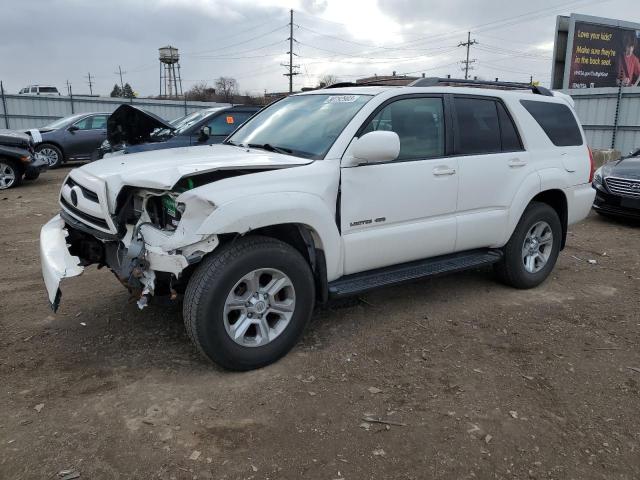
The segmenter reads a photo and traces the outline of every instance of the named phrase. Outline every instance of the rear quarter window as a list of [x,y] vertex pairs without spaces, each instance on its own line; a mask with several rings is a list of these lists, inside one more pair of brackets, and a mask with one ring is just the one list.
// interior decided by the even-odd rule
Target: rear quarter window
[[521,100],[521,104],[532,116],[540,126],[555,146],[578,146],[583,144],[582,134],[574,116],[568,106],[560,103],[543,102],[531,100]]

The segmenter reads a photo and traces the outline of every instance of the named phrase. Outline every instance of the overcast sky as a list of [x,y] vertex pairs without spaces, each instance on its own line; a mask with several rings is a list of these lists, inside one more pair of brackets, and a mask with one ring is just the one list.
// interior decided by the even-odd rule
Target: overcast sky
[[636,0],[529,1],[521,0],[105,0],[1,0],[0,56],[3,60],[0,75],[7,91],[15,93],[24,86],[35,83],[51,84],[66,92],[66,80],[70,81],[76,94],[88,93],[87,73],[94,78],[94,93],[107,94],[119,79],[115,72],[122,66],[125,78],[141,96],[157,95],[159,88],[158,48],[169,43],[179,49],[184,90],[201,81],[212,85],[216,77],[229,76],[237,79],[241,92],[285,91],[289,86],[281,63],[287,63],[289,9],[294,8],[294,50],[300,74],[294,78],[294,87],[314,86],[321,75],[332,74],[343,80],[378,74],[404,73],[459,76],[465,50],[457,44],[465,40],[468,28],[479,43],[471,48],[471,58],[475,60],[473,74],[484,78],[523,81],[531,76],[545,84],[549,83],[556,14],[580,13],[640,22],[640,9]]

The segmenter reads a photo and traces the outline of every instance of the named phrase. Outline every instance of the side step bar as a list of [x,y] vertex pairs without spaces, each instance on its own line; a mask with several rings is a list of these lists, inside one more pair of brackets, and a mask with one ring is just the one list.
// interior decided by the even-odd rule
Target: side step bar
[[348,275],[329,283],[329,297],[335,298],[353,295],[378,288],[409,282],[423,278],[461,271],[492,264],[500,261],[503,255],[502,250],[492,249],[480,249],[415,261],[354,274]]

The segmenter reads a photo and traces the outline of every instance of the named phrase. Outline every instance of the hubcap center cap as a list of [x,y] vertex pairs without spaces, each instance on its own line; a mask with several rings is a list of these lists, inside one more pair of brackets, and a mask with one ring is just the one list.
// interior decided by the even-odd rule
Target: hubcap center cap
[[259,314],[262,314],[267,310],[268,306],[265,301],[260,300],[259,301],[255,303],[254,308],[255,312]]

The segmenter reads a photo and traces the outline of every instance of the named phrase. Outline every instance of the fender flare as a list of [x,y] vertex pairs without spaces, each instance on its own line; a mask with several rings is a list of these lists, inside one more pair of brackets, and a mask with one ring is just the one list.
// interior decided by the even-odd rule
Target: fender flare
[[259,228],[283,224],[295,224],[302,225],[311,230],[317,249],[323,250],[325,255],[328,281],[338,278],[342,275],[342,240],[335,221],[335,212],[331,210],[323,199],[315,195],[299,192],[280,192],[244,196],[217,206],[214,210],[198,229],[197,233],[203,235],[236,233],[243,234]]
[[541,182],[540,177],[537,171],[534,171],[525,178],[518,188],[517,192],[513,199],[511,205],[513,206],[509,209],[506,230],[506,238],[503,239],[503,245],[507,243],[511,237],[525,210],[533,198],[541,192]]

